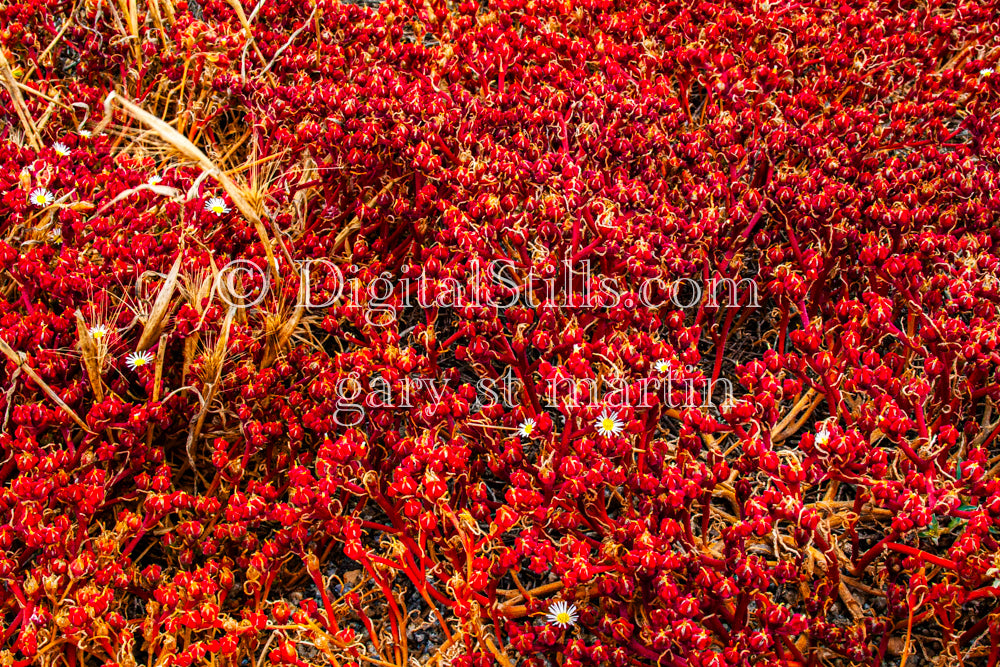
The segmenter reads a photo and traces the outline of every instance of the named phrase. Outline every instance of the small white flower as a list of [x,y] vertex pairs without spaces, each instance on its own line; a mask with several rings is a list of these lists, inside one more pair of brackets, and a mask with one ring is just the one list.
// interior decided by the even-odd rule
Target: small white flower
[[212,197],[206,201],[204,210],[215,213],[217,215],[222,215],[228,213],[230,209],[222,198],[216,197]]
[[518,433],[523,437],[531,437],[537,427],[537,424],[535,420],[531,418],[527,418],[519,425]]
[[624,424],[619,418],[618,413],[609,413],[605,410],[596,420],[594,426],[598,434],[606,437],[619,435],[623,431]]
[[830,436],[829,432],[825,426],[815,435],[815,445],[821,448],[825,448],[828,444],[830,440]]
[[40,208],[43,208],[53,203],[54,197],[52,193],[46,189],[42,188],[38,188],[30,193],[29,199],[31,203]]
[[669,363],[665,360],[660,359],[654,363],[654,369],[658,372],[663,373],[669,371]]
[[577,607],[573,604],[561,600],[550,605],[545,617],[547,621],[556,625],[561,628],[567,628],[575,625],[578,617]]
[[126,363],[133,371],[148,364],[152,361],[154,357],[152,353],[148,351],[130,353],[126,359]]
[[78,134],[82,137],[86,138],[90,138],[92,135],[92,131],[82,129],[78,131]]
[[70,156],[70,148],[65,144],[61,142],[55,142],[52,147],[58,156]]
[[993,68],[985,68],[979,71],[981,76],[988,77],[995,73]]
[[147,183],[150,185],[155,185],[159,184],[162,180],[162,177],[158,175],[153,175],[148,179]]
[[108,328],[104,325],[96,325],[90,329],[90,333],[93,338],[98,341],[102,340],[109,333]]

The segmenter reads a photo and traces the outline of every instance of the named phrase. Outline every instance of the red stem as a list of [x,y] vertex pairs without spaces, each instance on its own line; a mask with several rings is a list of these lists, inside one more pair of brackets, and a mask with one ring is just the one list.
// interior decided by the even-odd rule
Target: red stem
[[854,576],[858,576],[865,571],[870,563],[883,551],[887,544],[891,543],[899,534],[894,528],[889,534],[873,546],[862,556],[853,569]]
[[954,561],[942,558],[916,548],[906,545],[893,542],[886,542],[885,547],[906,554],[951,570],[958,570],[958,564]]

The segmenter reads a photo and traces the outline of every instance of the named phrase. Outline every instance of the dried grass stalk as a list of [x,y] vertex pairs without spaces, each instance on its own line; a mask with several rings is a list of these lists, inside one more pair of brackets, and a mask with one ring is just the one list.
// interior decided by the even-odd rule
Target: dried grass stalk
[[196,162],[211,175],[216,178],[225,190],[240,213],[252,223],[265,249],[269,265],[274,265],[274,256],[272,244],[258,212],[251,204],[242,189],[222,170],[218,167],[196,146],[186,137],[161,119],[146,111],[134,103],[122,97],[115,92],[111,92],[104,100],[105,118],[100,125],[105,126],[110,122],[112,102],[116,101],[129,115],[149,127],[165,141],[184,156]]
[[203,302],[212,295],[212,288],[218,272],[213,260],[211,260],[212,274],[208,275],[200,272],[184,277],[183,282],[184,287],[183,293],[188,302],[200,316],[198,327],[185,339],[184,344],[182,375],[182,384],[186,383],[186,379],[192,362],[197,351],[201,336],[200,329],[205,310]]
[[262,65],[266,63],[266,59],[260,50],[253,36],[252,30],[248,19],[239,0],[227,0],[228,4],[234,9],[247,37],[248,42],[253,48],[260,60]]
[[37,373],[26,364],[23,354],[16,352],[4,341],[0,338],[0,351],[12,361],[21,369],[65,412],[72,418],[74,422],[88,433],[94,434],[85,423],[40,377]]
[[[160,336],[160,343],[157,349],[157,353],[152,401],[155,402],[159,401],[162,393],[162,384],[163,370],[167,337],[167,333]],[[154,426],[152,423],[147,427],[146,440],[147,447],[151,446]]]
[[154,24],[160,34],[160,38],[166,43],[166,33],[162,23],[162,18],[159,7],[159,0],[147,0],[147,4]]
[[95,217],[102,214],[118,202],[138,192],[145,190],[150,190],[157,194],[167,197],[174,197],[178,196],[182,193],[175,188],[158,185],[143,184],[133,188],[129,189],[122,192],[110,201],[104,204],[94,215]]
[[178,254],[166,279],[154,303],[153,307],[137,344],[136,351],[142,351],[151,347],[161,334],[164,324],[165,317],[170,307],[170,303],[176,288],[183,250],[181,250]]
[[85,368],[95,396],[98,402],[104,399],[103,385],[98,358],[98,346],[90,331],[81,312],[76,310],[76,319],[79,344]]
[[46,109],[41,118],[37,123],[37,127],[39,131],[43,130],[52,116],[57,106],[65,108],[65,106],[58,101],[62,94],[57,92],[55,98],[49,98],[49,103],[46,108]]
[[202,378],[207,384],[207,388],[201,408],[188,435],[186,446],[186,453],[193,470],[197,472],[195,461],[195,449],[211,405],[217,391],[228,348],[228,340],[236,308],[231,306],[227,312],[221,331],[220,336],[213,350],[205,361],[203,370],[207,377]]
[[288,318],[280,317],[275,320],[276,327],[266,333],[268,340],[264,356],[261,363],[261,369],[266,368],[273,364],[287,344],[297,328],[305,311],[306,291],[306,281],[301,279],[297,298],[297,302],[292,312]]
[[8,61],[0,48],[0,72],[22,125],[26,136],[29,142],[35,150],[41,150],[42,145],[35,125],[21,95],[16,81],[10,68]]

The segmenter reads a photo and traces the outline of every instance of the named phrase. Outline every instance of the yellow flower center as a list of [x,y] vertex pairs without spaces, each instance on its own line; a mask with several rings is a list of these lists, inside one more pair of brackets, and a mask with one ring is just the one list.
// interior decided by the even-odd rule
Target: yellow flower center
[[105,334],[105,331],[101,329],[98,329],[92,332],[92,336],[97,340],[99,340],[103,338]]
[[216,204],[211,207],[212,211],[217,214],[222,214],[224,211],[224,206],[219,204]]
[[140,366],[144,366],[147,362],[147,361],[145,357],[139,357],[134,360],[134,365],[138,367]]
[[44,204],[46,202],[46,198],[44,194],[37,194],[35,198],[36,203],[40,204]]
[[615,426],[614,421],[610,418],[604,418],[601,422],[601,426],[603,430],[608,431],[613,431]]
[[535,426],[529,423],[525,424],[522,428],[523,432],[527,435],[530,435],[533,431]]
[[567,612],[563,611],[556,614],[556,622],[563,625],[571,623],[571,615]]

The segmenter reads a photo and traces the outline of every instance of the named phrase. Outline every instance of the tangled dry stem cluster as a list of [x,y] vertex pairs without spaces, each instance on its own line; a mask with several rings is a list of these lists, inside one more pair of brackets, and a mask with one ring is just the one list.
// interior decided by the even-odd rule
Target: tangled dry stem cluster
[[[207,0],[10,0],[0,5],[0,194],[0,352],[4,354],[0,480],[0,665],[454,666],[980,664],[996,667],[1000,653],[1000,489],[997,446],[1000,157],[997,6],[993,2],[533,0],[389,0],[372,8],[329,0]],[[503,309],[455,302],[476,267],[501,260],[513,276],[487,287],[498,301],[523,288],[559,291],[559,304],[520,302]],[[326,308],[308,307],[338,290],[337,273],[304,273],[308,259],[335,263],[360,287],[392,275],[397,318],[373,323],[366,315],[383,294],[351,289]],[[638,291],[647,280],[744,280],[729,304],[694,299],[685,309],[668,290]],[[224,301],[219,274],[235,259],[270,272],[271,288],[254,307],[228,306],[237,292],[254,301],[265,285],[248,273]],[[397,395],[405,383],[411,404],[370,404],[356,426],[338,419],[355,395]],[[736,401],[720,407],[683,398],[723,379],[734,383]],[[516,380],[513,403],[484,400],[477,387],[504,377]],[[679,383],[642,403],[643,380],[668,373]],[[435,302],[420,308],[400,286],[420,275]],[[626,389],[586,401],[588,390],[614,381]],[[579,307],[574,292],[590,293],[600,307]]]

